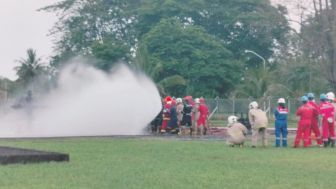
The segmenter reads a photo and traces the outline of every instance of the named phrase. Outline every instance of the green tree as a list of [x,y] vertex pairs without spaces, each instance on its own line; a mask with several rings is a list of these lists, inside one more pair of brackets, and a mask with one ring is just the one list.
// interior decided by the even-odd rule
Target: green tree
[[259,68],[257,69],[247,70],[245,73],[244,77],[242,77],[242,82],[236,88],[231,95],[231,96],[236,97],[245,97],[243,98],[251,97],[255,99],[262,98],[266,98],[270,96],[288,96],[291,91],[290,90],[287,86],[282,84],[275,76],[276,71],[270,71],[270,69],[268,69],[264,70],[263,68]]
[[[235,55],[236,58],[241,58],[245,49],[250,49],[259,52],[266,59],[273,55],[273,50],[279,48],[279,45],[287,45],[286,38],[289,30],[289,26],[285,16],[286,12],[282,6],[278,9],[272,6],[269,1],[263,0],[209,0],[191,0],[187,1],[173,0],[146,0],[138,10],[139,19],[136,25],[139,38],[146,34],[153,27],[163,19],[168,18],[176,18],[186,25],[191,25],[200,26],[204,28],[206,32],[217,37],[220,42]],[[248,67],[259,67],[259,58],[253,58],[246,62]]]
[[334,90],[336,89],[336,0],[331,0],[329,1],[313,1],[314,11],[303,24],[301,28],[302,46],[303,52],[305,56],[313,60],[319,64],[319,69],[323,74],[322,76],[327,80]]
[[328,87],[328,83],[321,72],[319,66],[318,62],[314,61],[314,59],[309,58],[304,55],[295,55],[295,56],[284,58],[283,62],[279,62],[279,64],[274,74],[278,78],[278,82],[279,82],[286,86],[290,91],[289,96],[301,96],[307,92],[311,92],[320,93],[325,92]]
[[36,52],[35,50],[30,48],[30,49],[27,50],[27,56],[26,58],[22,58],[19,60],[17,61],[21,64],[19,66],[15,67],[16,73],[18,77],[17,81],[25,86],[32,83],[33,81],[41,75],[45,73],[46,73],[46,67],[42,65],[41,60],[41,59],[37,57]]
[[[111,57],[114,59],[125,58],[129,57],[131,47],[133,47],[135,43],[134,31],[132,27],[135,17],[132,12],[138,5],[140,1],[134,0],[97,0],[93,1],[89,0],[64,0],[43,8],[40,10],[56,13],[59,18],[51,33],[53,35],[57,37],[56,46],[56,50],[58,54],[54,57],[53,64],[56,67],[64,61],[68,60],[74,56],[82,55],[85,56],[92,56],[97,55],[97,58],[103,58]],[[103,69],[111,67],[105,63],[99,62],[104,65],[96,65]],[[98,54],[97,50],[103,50],[104,52]],[[121,49],[117,46],[122,44]],[[124,46],[128,47],[126,51]],[[95,54],[91,54],[94,50]]]
[[[57,54],[53,60],[53,64],[57,65],[61,62],[77,55],[81,55],[98,58],[95,65],[99,68],[106,70],[110,68],[114,61],[121,60],[132,62],[134,57],[146,72],[151,73],[153,78],[157,83],[162,92],[171,93],[194,93],[194,95],[228,95],[241,80],[241,62],[246,63],[244,67],[254,68],[258,68],[261,62],[256,56],[245,60],[244,49],[250,49],[256,51],[267,59],[273,55],[273,51],[286,44],[286,36],[289,29],[285,15],[286,11],[282,8],[274,8],[268,0],[137,0],[98,0],[94,1],[84,0],[64,0],[42,9],[43,10],[57,13],[59,20],[53,30],[53,34],[59,37],[56,46]],[[183,83],[188,82],[187,88]]]
[[[140,39],[163,19],[172,18],[178,19],[183,23],[189,25],[201,26],[210,34],[218,37],[219,41],[234,54],[236,58],[240,58],[245,49],[250,49],[260,52],[263,57],[267,58],[271,56],[274,49],[280,44],[286,44],[286,33],[289,29],[288,24],[285,18],[283,9],[277,9],[271,5],[268,0],[197,0],[146,0],[142,1],[134,0],[98,0],[94,1],[84,0],[64,0],[53,5],[41,9],[43,10],[57,13],[59,20],[55,26],[52,33],[61,38],[56,43],[57,50],[60,55],[69,56],[70,52],[85,54],[91,54],[92,44],[103,41],[107,39],[114,39],[122,42],[127,46],[130,54],[132,49],[136,49]],[[251,59],[248,65],[259,65],[256,59]],[[125,57],[130,56],[125,53]]]
[[129,60],[129,50],[127,46],[121,41],[117,41],[113,39],[107,39],[99,43],[98,41],[92,44],[91,48],[92,48],[92,56],[98,59],[98,61],[95,66],[100,69],[105,70],[110,70],[110,69],[116,62],[121,61],[128,62]]
[[[227,95],[237,81],[239,83],[240,71],[240,62],[234,59],[232,53],[228,50],[214,37],[208,34],[203,28],[195,26],[182,24],[178,19],[164,19],[143,37],[141,46],[139,49],[146,58],[145,63],[146,68],[155,68],[160,71],[155,75],[154,80],[157,82],[171,76],[181,76],[189,82],[183,94],[177,94],[178,95],[192,94],[196,96],[204,96]],[[167,94],[176,94],[174,89],[170,89]]]

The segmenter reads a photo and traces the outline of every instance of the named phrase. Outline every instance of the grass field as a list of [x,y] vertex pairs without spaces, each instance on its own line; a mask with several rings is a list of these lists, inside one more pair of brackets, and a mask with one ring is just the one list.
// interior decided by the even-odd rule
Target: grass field
[[24,189],[79,188],[95,189],[110,188],[123,188],[127,189],[138,188],[179,188],[183,189],[208,188],[230,188],[234,189],[247,188],[266,189],[287,188],[308,188],[334,188],[336,183],[336,166],[335,155],[336,149],[325,149],[314,147],[307,149],[277,149],[273,147],[252,149],[247,147],[243,148],[235,148],[227,147],[224,141],[186,141],[163,138],[71,138],[67,139],[40,139],[0,140],[1,146],[21,147],[69,153],[70,157],[70,163],[61,163],[21,164],[0,166],[0,188]]

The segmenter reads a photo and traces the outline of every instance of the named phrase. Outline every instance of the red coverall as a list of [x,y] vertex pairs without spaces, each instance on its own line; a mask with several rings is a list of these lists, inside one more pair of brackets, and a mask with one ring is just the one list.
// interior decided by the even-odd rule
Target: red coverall
[[163,114],[162,113],[163,117],[161,129],[163,130],[166,130],[168,123],[170,119],[170,109],[171,105],[167,103],[164,105]]
[[319,106],[319,112],[321,116],[322,114],[322,133],[323,141],[326,142],[327,142],[329,138],[329,136],[331,140],[335,140],[334,121],[334,106],[329,102],[321,102]]
[[[318,114],[319,108],[317,104],[313,101],[308,101],[308,104],[312,106],[317,111],[313,111],[315,112],[315,115],[313,115],[312,120],[311,130],[310,130],[309,136],[311,136],[311,131],[314,133],[317,141],[317,144],[320,145],[322,144],[322,139],[320,131],[318,125]],[[309,144],[311,144],[311,138],[309,141]]]
[[205,128],[206,126],[207,117],[209,110],[208,112],[208,107],[204,104],[200,104],[198,110],[200,114],[199,119],[197,121],[197,128],[199,128],[202,124]]
[[298,125],[297,132],[294,144],[294,147],[298,147],[302,138],[303,138],[304,143],[304,147],[308,147],[309,145],[309,133],[312,122],[312,118],[316,113],[317,115],[317,110],[307,103],[299,107],[296,113],[297,116],[300,116],[300,121],[299,119]]

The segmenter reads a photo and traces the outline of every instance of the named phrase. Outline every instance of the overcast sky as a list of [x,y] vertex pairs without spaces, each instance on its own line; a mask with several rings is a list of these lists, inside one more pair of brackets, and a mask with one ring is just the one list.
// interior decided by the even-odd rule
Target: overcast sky
[[[16,79],[14,68],[19,64],[15,61],[26,56],[26,51],[29,47],[37,50],[37,55],[46,61],[52,54],[52,41],[51,37],[47,36],[49,31],[56,20],[55,15],[44,12],[37,12],[36,10],[46,5],[49,5],[60,0],[0,0],[0,23],[1,27],[0,34],[0,50],[1,54],[0,63],[0,76],[6,77],[12,79]],[[288,4],[293,0],[272,0],[273,3],[284,3]],[[298,1],[309,1],[307,0],[295,0]]]
[[36,10],[46,5],[52,4],[58,0],[0,0],[0,23],[1,27],[0,34],[0,76],[6,77],[12,79],[16,78],[15,72],[13,68],[18,65],[17,60],[26,56],[26,50],[29,48],[33,48],[37,50],[37,55],[46,60],[52,53],[52,46],[51,37],[46,36],[53,24],[56,20],[55,16],[49,13],[43,12],[37,12]]

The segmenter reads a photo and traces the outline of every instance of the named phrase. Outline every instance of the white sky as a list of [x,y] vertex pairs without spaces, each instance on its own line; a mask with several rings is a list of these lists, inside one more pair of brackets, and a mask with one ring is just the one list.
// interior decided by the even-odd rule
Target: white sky
[[[16,79],[14,67],[19,64],[15,61],[25,57],[27,48],[32,48],[36,50],[38,57],[41,57],[45,62],[52,54],[52,38],[48,34],[53,25],[56,20],[56,18],[54,14],[43,12],[37,12],[36,10],[46,5],[49,5],[60,0],[0,0],[0,56],[1,54],[0,63],[0,76],[6,77],[10,79]],[[288,2],[299,1],[303,1],[307,2],[311,0],[271,0],[273,4],[282,3],[291,4]],[[293,19],[297,18],[292,11],[291,16]],[[294,8],[293,4],[289,8]]]
[[271,3],[274,5],[281,4],[279,5],[284,5],[287,7],[289,14],[289,22],[292,28],[293,28],[299,32],[300,28],[300,25],[301,21],[305,19],[307,15],[310,15],[314,13],[312,11],[314,10],[313,5],[313,0],[271,0]]
[[26,57],[26,49],[31,48],[36,49],[38,57],[40,57],[45,60],[52,55],[52,46],[51,37],[47,36],[53,24],[56,20],[55,15],[48,13],[35,11],[38,9],[46,5],[50,5],[58,0],[0,0],[0,27],[1,25],[0,34],[0,76],[6,77],[10,79],[16,79],[14,67],[18,65],[17,60]]

